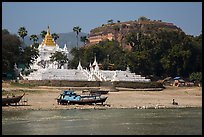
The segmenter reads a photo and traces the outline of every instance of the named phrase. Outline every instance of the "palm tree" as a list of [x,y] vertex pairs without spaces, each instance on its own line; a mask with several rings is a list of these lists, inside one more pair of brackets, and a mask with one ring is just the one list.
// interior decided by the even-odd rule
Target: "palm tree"
[[30,40],[34,41],[33,42],[33,44],[31,46],[35,48],[38,48],[39,45],[38,40],[39,39],[37,35],[34,34],[30,36]]
[[54,39],[55,43],[56,41],[59,37],[59,35],[55,33],[54,34],[53,32],[52,37]]
[[43,39],[46,37],[44,36],[48,33],[44,30],[42,31],[41,31],[40,35],[42,38]]
[[38,39],[37,35],[34,34],[30,36],[30,40],[34,41],[33,42],[33,44],[37,44],[35,43],[39,40]]
[[84,41],[84,46],[88,40],[87,37],[88,36],[81,36],[80,38],[82,39],[80,39],[83,43]]
[[23,39],[23,43],[24,41],[24,37],[27,36],[27,31],[25,27],[20,27],[18,31],[19,36]]
[[74,33],[75,31],[77,35],[76,34],[77,40],[77,48],[78,46],[78,36],[80,31],[81,33],[81,28],[79,26],[75,26],[73,29]]

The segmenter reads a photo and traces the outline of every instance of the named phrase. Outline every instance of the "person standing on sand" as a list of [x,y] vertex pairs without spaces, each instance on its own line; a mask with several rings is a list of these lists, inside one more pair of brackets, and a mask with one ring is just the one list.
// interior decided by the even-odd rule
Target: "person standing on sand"
[[176,103],[175,100],[174,98],[172,104],[174,105],[178,105],[177,101]]

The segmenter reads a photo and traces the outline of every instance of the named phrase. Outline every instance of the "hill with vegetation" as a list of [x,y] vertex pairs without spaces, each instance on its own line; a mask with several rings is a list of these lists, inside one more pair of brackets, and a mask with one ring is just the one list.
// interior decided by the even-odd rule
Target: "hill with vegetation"
[[115,23],[114,22],[110,22],[110,20],[108,24],[102,24],[102,26],[95,28],[90,31],[90,35],[95,35],[95,34],[103,32],[103,33],[112,32],[123,30],[125,33],[123,34],[126,34],[128,32],[133,32],[133,31],[146,33],[146,34],[158,31],[159,30],[179,31],[183,31],[181,29],[172,23],[164,22],[161,21],[163,20],[151,20],[145,17],[140,17],[138,20],[132,21],[121,22],[119,21]]
[[[163,77],[163,78],[171,76],[172,77],[179,76],[187,78],[192,74],[197,74],[201,75],[202,69],[202,34],[195,36],[187,35],[178,27],[174,25],[169,23],[165,23],[161,21],[152,21],[145,18],[141,18],[137,21],[133,21],[120,23],[110,23],[97,28],[91,30],[89,37],[95,35],[100,35],[101,33],[112,32],[112,33],[117,29],[112,29],[119,24],[126,24],[127,27],[122,31],[119,28],[118,34],[122,33],[123,39],[124,44],[131,46],[131,50],[127,50],[121,45],[121,41],[117,39],[109,40],[105,40],[98,43],[80,48],[79,50],[74,48],[71,53],[74,55],[73,61],[72,59],[69,64],[71,68],[75,68],[78,64],[78,60],[82,60],[81,61],[82,66],[89,68],[90,62],[93,62],[95,55],[97,57],[97,61],[99,62],[103,69],[110,69],[110,66],[113,66],[112,69],[119,70],[125,70],[128,65],[132,72],[146,76],[155,77]],[[139,27],[132,28],[130,27],[135,25]]]
[[113,39],[119,42],[122,47],[131,49],[135,47],[136,41],[133,41],[133,39],[137,40],[141,38],[142,34],[144,36],[149,36],[155,34],[157,34],[163,31],[168,32],[175,32],[184,33],[181,29],[172,23],[164,22],[163,22],[160,20],[151,20],[145,17],[140,17],[138,20],[132,21],[121,22],[119,21],[115,23],[111,20],[109,20],[107,24],[102,24],[102,26],[97,27],[91,30],[89,36],[89,38],[93,38],[93,37],[97,38],[97,36],[100,37],[105,40],[104,36],[105,37],[109,37],[108,36],[107,34],[109,33],[113,34]]

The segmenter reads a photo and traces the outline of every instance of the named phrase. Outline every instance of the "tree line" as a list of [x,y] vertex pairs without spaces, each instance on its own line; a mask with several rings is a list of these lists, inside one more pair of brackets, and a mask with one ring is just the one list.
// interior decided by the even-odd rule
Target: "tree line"
[[146,76],[148,75],[155,76],[164,77],[172,76],[170,77],[181,76],[187,78],[193,73],[202,74],[202,33],[198,36],[194,36],[188,35],[181,31],[173,31],[161,30],[154,33],[149,34],[151,35],[145,35],[141,33],[136,32],[132,32],[128,34],[125,38],[126,44],[130,44],[132,47],[131,51],[125,49],[121,47],[119,42],[114,40],[110,41],[109,40],[100,42],[94,45],[86,47],[81,47],[80,49],[74,48],[71,52],[74,57],[69,64],[71,68],[76,68],[80,59],[82,66],[89,67],[90,61],[94,61],[94,56],[96,56],[97,60],[103,67],[103,69],[108,69],[108,64],[114,64],[113,69],[118,70],[125,70],[128,65],[132,72]]
[[[81,47],[81,48],[78,47],[79,33],[81,32],[81,28],[77,26],[72,29],[76,33],[77,43],[77,47],[72,49],[71,53],[73,57],[71,59],[62,54],[57,52],[51,56],[51,61],[56,61],[62,65],[67,62],[69,62],[69,68],[76,68],[80,60],[83,67],[88,67],[93,61],[96,55],[97,61],[104,70],[110,69],[121,70],[126,70],[127,66],[131,69],[129,71],[146,76],[150,75],[162,77],[175,76],[190,77],[193,81],[194,77],[198,78],[202,81],[201,73],[202,75],[202,33],[198,36],[194,36],[188,35],[181,31],[176,31],[160,30],[150,34],[151,35],[145,35],[141,32],[132,32],[125,36],[125,40],[126,44],[128,44],[132,47],[131,51],[125,49],[121,46],[120,42],[114,40],[110,41],[108,40],[99,42],[99,43],[94,45]],[[2,69],[3,73],[12,72],[14,68],[14,63],[20,64],[24,64],[26,68],[30,68],[29,67],[39,55],[39,51],[36,47],[39,45],[37,35],[31,35],[30,38],[33,42],[32,46],[22,46],[23,41],[24,43],[24,38],[27,34],[25,27],[20,27],[18,32],[19,38],[17,35],[11,34],[5,29],[2,30]],[[87,38],[82,36],[80,40],[85,44],[88,40]],[[46,31],[42,31],[40,34],[43,39],[46,35]],[[59,38],[55,33],[53,37],[55,41]]]

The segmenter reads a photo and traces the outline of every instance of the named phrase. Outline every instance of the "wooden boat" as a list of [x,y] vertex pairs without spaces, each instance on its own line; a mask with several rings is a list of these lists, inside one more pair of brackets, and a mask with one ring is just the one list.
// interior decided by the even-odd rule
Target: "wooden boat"
[[14,104],[12,103],[16,103],[15,104],[19,103],[19,102],[25,94],[24,92],[23,94],[19,96],[15,96],[8,98],[10,97],[6,98],[2,98],[2,106]]
[[67,103],[72,104],[82,104],[80,105],[87,104],[94,104],[99,103],[103,104],[106,100],[108,97],[106,96],[107,97],[97,96],[89,96],[85,97],[81,96],[81,99],[77,100],[71,100]]
[[75,93],[73,92],[75,91],[65,91],[59,95],[57,99],[58,104],[94,104],[99,103],[103,104],[106,101],[107,97],[104,97],[100,95],[78,95]]
[[108,94],[109,91],[105,90],[83,90],[82,93],[84,93],[88,92],[93,95],[94,94]]

